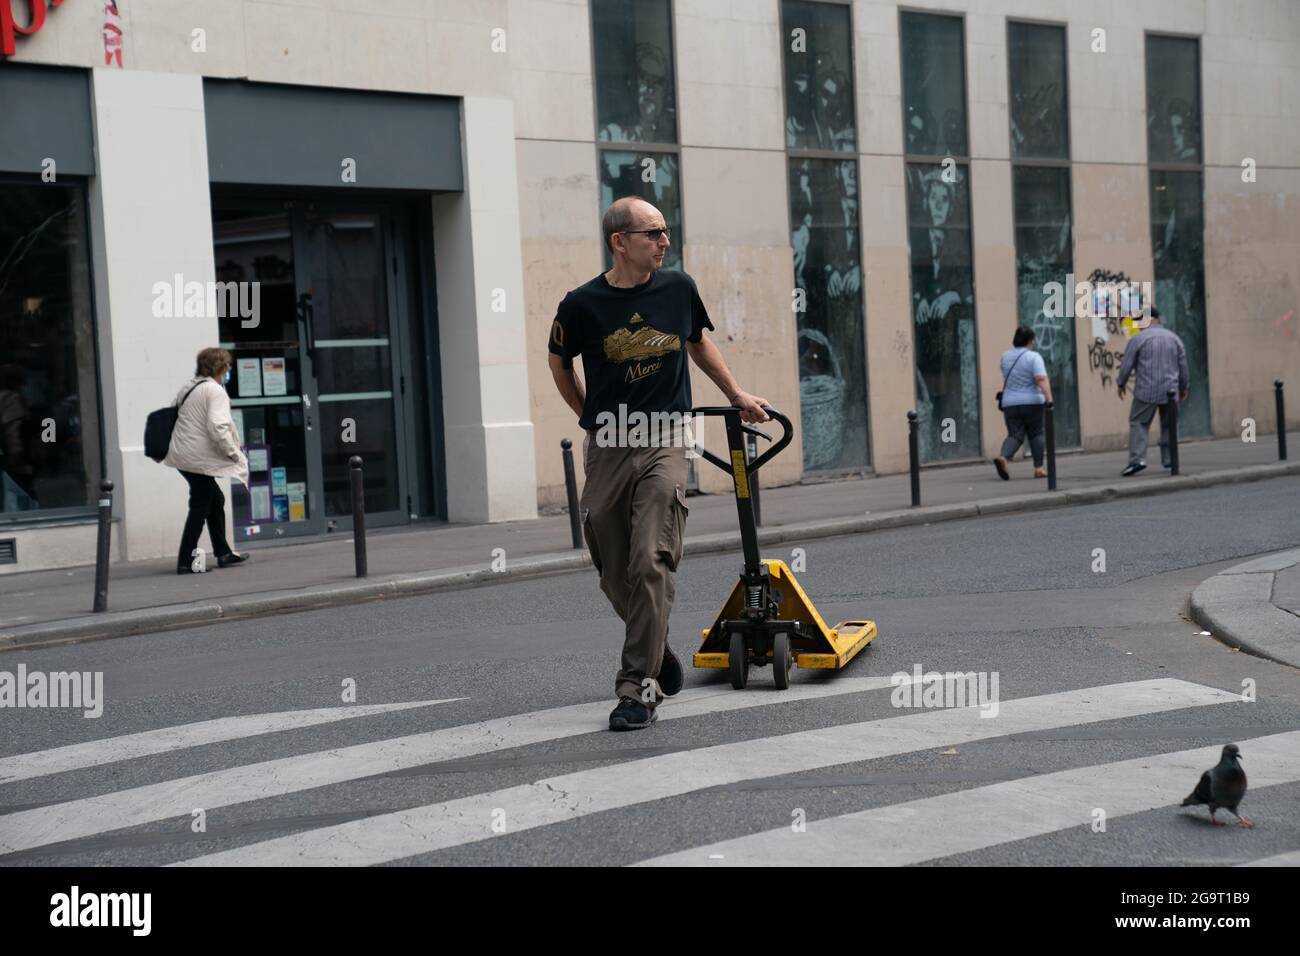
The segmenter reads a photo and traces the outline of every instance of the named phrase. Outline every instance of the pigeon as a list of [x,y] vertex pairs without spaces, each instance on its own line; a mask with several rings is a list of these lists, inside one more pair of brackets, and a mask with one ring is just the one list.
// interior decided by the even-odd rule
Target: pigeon
[[1220,763],[1203,773],[1194,791],[1182,801],[1181,806],[1208,805],[1210,809],[1211,821],[1215,826],[1227,825],[1215,819],[1215,811],[1222,808],[1234,814],[1242,827],[1253,827],[1255,823],[1237,813],[1237,807],[1247,792],[1247,777],[1240,764],[1239,747],[1233,743],[1223,746]]

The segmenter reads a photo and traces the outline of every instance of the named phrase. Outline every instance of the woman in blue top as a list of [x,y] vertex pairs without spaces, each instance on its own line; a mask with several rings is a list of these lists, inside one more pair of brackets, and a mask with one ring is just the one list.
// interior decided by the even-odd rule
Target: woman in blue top
[[1044,426],[1043,405],[1052,400],[1050,384],[1042,357],[1035,349],[1036,337],[1032,328],[1021,326],[1013,335],[1013,347],[1001,356],[1001,368],[1004,379],[1002,406],[1008,434],[1002,445],[1000,455],[993,460],[998,475],[1004,480],[1009,480],[1008,462],[1028,438],[1034,462],[1034,478],[1047,477],[1044,468]]

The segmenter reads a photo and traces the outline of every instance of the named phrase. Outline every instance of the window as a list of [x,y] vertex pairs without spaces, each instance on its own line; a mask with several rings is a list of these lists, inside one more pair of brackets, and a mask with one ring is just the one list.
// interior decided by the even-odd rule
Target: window
[[0,521],[94,508],[102,475],[96,355],[91,304],[85,192],[80,184],[0,181]]
[[901,20],[901,30],[905,133],[905,152],[910,155],[968,156],[965,98],[964,35],[962,20],[958,17],[905,13]]
[[1198,45],[1196,39],[1148,35],[1146,44],[1149,156],[1150,164],[1184,164],[1199,165],[1201,161],[1199,73]]
[[667,0],[593,0],[592,6],[598,136],[602,142],[675,144],[677,140],[675,90],[670,8]]
[[[602,211],[616,199],[635,194],[659,208],[670,231],[671,242],[664,261],[664,268],[681,269],[682,223],[671,11],[669,0],[591,0],[593,36],[598,164]],[[613,265],[608,247],[604,251],[606,269]],[[634,151],[627,149],[627,143],[640,147]]]
[[785,0],[782,5],[787,154],[794,270],[803,465],[805,472],[856,470],[870,464],[864,330],[864,295],[861,259],[850,7],[846,5]]
[[1047,315],[1044,307],[1052,300],[1046,287],[1057,282],[1065,294],[1054,301],[1073,297],[1074,289],[1068,286],[1073,266],[1065,28],[1058,26],[1010,22],[1008,28],[1011,151],[1012,161],[1019,324],[1035,329],[1038,352],[1043,358],[1053,391],[1056,440],[1059,447],[1076,447],[1081,444],[1074,323],[1067,314]]
[[901,13],[904,129],[918,422],[921,457],[926,461],[972,458],[980,454],[980,414],[969,188],[963,24],[959,17]]
[[1193,38],[1147,35],[1146,50],[1150,198],[1155,304],[1161,312],[1163,325],[1178,334],[1186,348],[1190,375],[1188,400],[1179,407],[1179,435],[1209,435],[1210,421],[1204,278],[1204,218],[1200,96],[1199,43]]
[[[677,269],[682,268],[681,249],[682,216],[677,154],[668,152],[639,153],[602,149],[599,153],[600,168],[601,212],[616,199],[631,195],[638,196],[658,207],[670,232],[670,244],[664,258],[664,268]],[[605,248],[605,265],[608,270],[612,265],[611,253]]]
[[1069,150],[1065,28],[1058,26],[1011,22],[1008,26],[1008,49],[1010,76],[1011,151],[1013,158],[1068,160]]
[[785,58],[785,127],[787,147],[792,149],[854,151],[856,147],[852,69],[850,14],[848,6],[793,0],[783,3],[784,32],[788,41]]

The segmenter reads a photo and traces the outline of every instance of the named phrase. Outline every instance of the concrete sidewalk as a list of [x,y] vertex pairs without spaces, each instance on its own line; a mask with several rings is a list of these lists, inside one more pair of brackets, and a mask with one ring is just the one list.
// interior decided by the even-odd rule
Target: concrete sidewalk
[[[90,639],[472,586],[482,583],[574,570],[590,565],[585,550],[571,550],[568,516],[560,514],[529,521],[484,525],[437,524],[369,533],[368,541],[369,578],[354,577],[352,536],[348,533],[296,545],[254,547],[248,564],[201,575],[177,577],[172,559],[114,564],[111,570],[108,613],[92,614],[93,566],[0,576],[0,648]],[[1127,456],[1121,451],[1058,455],[1059,490],[1047,493],[1045,480],[1031,478],[1031,463],[1016,460],[1010,482],[999,481],[990,463],[924,469],[921,478],[923,508],[911,509],[908,474],[762,489],[763,545],[997,513],[1090,503],[1122,496],[1151,494],[1225,483],[1300,474],[1300,462],[1277,463],[1275,441],[1264,436],[1252,445],[1233,438],[1181,444],[1181,476],[1171,477],[1157,466],[1129,479],[1118,476]],[[686,554],[740,549],[735,503],[729,494],[691,497]],[[492,569],[495,548],[504,551],[505,570]]]
[[1253,654],[1300,668],[1300,549],[1292,549],[1249,561],[1227,569],[1202,583],[1193,593],[1190,604],[1194,619],[1224,643],[1239,647]]

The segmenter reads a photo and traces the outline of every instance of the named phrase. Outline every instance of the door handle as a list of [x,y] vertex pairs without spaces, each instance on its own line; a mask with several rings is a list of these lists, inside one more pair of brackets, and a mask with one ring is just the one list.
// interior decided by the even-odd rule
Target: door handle
[[314,310],[312,302],[312,294],[309,290],[299,295],[297,302],[297,318],[303,323],[305,351],[308,357],[314,360],[315,345],[314,340]]

